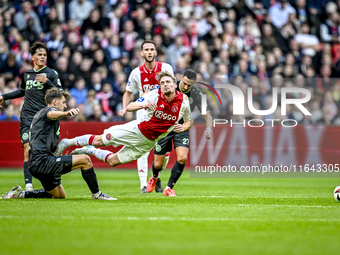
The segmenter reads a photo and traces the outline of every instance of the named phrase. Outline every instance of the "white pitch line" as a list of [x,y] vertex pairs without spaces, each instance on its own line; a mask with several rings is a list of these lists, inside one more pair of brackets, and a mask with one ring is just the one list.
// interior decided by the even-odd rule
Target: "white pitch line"
[[[264,219],[260,218],[230,218],[226,217],[222,218],[199,218],[177,217],[107,217],[106,215],[105,220],[114,220],[137,221],[196,221],[194,222],[201,221],[212,221],[235,222],[233,221],[242,222],[263,222],[267,221],[286,222],[340,222],[340,220],[336,219],[317,218],[303,219],[286,219],[268,218]],[[75,216],[62,216],[58,217],[54,216],[47,216],[46,220],[52,220],[56,219],[61,220],[102,220],[104,217],[92,216],[81,217]],[[39,216],[27,216],[5,215],[0,215],[0,219],[24,219],[22,220],[31,219],[35,219],[44,220],[46,219]]]

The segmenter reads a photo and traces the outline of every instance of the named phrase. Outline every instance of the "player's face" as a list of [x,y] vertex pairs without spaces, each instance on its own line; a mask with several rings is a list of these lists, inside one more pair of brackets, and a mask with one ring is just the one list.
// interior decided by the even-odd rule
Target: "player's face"
[[60,111],[65,111],[63,110],[67,108],[66,104],[66,100],[64,96],[60,99],[56,99],[56,108]]
[[46,50],[42,48],[39,48],[37,49],[35,54],[33,54],[32,59],[34,63],[34,66],[36,66],[40,68],[41,68],[46,64],[47,58],[47,54]]
[[172,78],[168,76],[164,76],[160,81],[160,85],[159,83],[162,93],[165,95],[169,95],[175,92],[176,85],[172,79]]
[[194,85],[195,81],[196,80],[190,80],[188,77],[184,76],[186,77],[181,76],[180,88],[182,92],[186,93],[186,92],[190,91],[191,87]]
[[141,55],[144,57],[145,61],[150,63],[154,61],[155,57],[157,54],[157,52],[154,44],[150,43],[147,43],[143,45],[143,50],[141,51]]

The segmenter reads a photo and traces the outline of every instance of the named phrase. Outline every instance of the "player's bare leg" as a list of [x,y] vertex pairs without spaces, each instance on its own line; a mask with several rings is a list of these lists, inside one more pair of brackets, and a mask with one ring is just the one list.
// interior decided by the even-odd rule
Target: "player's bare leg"
[[137,160],[137,168],[140,181],[141,193],[147,193],[146,187],[147,185],[148,166],[148,160],[149,152],[148,152],[138,159]]
[[31,174],[28,169],[28,164],[29,154],[28,150],[29,146],[29,143],[25,143],[23,144],[24,152],[24,158],[23,169],[25,181],[26,188],[24,188],[28,191],[33,190],[32,180],[33,178]]
[[176,196],[174,191],[173,188],[176,183],[180,177],[183,171],[188,157],[189,149],[190,148],[184,147],[177,147],[176,150],[177,160],[173,167],[171,171],[171,175],[169,179],[168,183],[165,189],[164,190],[163,194],[167,196]]

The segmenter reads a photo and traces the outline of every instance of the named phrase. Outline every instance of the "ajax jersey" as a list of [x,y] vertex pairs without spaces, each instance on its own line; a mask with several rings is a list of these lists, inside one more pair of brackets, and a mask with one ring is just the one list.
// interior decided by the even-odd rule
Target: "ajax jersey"
[[153,111],[147,108],[146,119],[138,124],[138,128],[144,136],[151,140],[158,140],[165,136],[173,130],[174,126],[178,120],[182,119],[182,117],[184,121],[191,121],[191,114],[189,100],[187,96],[182,93],[178,91],[175,92],[176,94],[174,99],[169,103],[163,94],[162,94],[160,90],[154,90],[137,99],[137,102],[154,102],[158,105],[156,111]]
[[158,80],[156,78],[157,74],[161,72],[162,71],[167,71],[174,75],[172,67],[169,64],[165,63],[157,62],[156,60],[156,64],[153,70],[150,71],[146,69],[145,64],[141,66],[134,69],[130,74],[126,88],[127,91],[132,92],[133,92],[138,89],[139,94],[140,98],[144,92],[151,90],[155,88],[158,88],[159,86]]

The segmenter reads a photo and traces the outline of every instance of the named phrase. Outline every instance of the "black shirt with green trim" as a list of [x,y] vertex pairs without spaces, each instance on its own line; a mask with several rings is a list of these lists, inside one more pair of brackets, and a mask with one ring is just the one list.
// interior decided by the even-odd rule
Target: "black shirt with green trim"
[[[201,113],[202,109],[202,93],[197,87],[193,86],[191,88],[188,92],[182,92],[180,88],[180,86],[181,80],[177,81],[177,86],[176,90],[177,90],[188,96],[190,105],[190,109],[192,113],[194,111],[196,106]],[[183,124],[184,122],[184,120],[182,118],[179,122],[179,124]],[[209,109],[209,108],[208,105],[206,110],[208,113]]]
[[59,142],[60,132],[60,124],[59,120],[53,120],[48,117],[48,113],[51,111],[59,111],[53,107],[45,107],[45,108],[36,113],[31,124],[29,135],[29,149],[30,157],[29,155],[30,165],[37,163],[49,156],[53,156]]
[[[4,100],[12,99],[21,97],[25,95],[25,100],[22,108],[21,117],[34,116],[37,112],[46,107],[45,98],[46,91],[52,87],[56,87],[62,89],[58,74],[55,70],[49,68],[46,66],[41,69],[36,71],[37,70],[31,69],[27,70],[23,73],[20,88],[19,90],[3,95]],[[42,74],[46,76],[47,80],[44,84],[35,80],[37,74]]]

